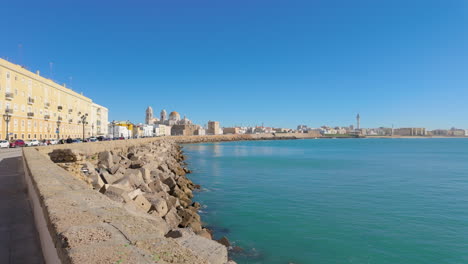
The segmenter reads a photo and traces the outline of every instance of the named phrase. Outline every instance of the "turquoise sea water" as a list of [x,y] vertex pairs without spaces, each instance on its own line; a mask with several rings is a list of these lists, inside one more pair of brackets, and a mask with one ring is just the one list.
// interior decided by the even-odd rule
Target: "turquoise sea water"
[[234,142],[184,145],[189,165],[195,172],[188,177],[205,189],[194,198],[204,206],[201,213],[202,220],[214,229],[216,236],[226,235],[234,244],[243,248],[245,252],[232,255],[238,263],[295,264],[372,263],[384,264],[407,263],[468,263],[468,139],[318,139],[304,140]]

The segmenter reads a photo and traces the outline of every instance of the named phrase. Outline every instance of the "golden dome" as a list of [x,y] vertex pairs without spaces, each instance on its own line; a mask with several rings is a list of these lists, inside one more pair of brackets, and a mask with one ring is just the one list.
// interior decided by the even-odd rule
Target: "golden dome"
[[170,113],[170,116],[180,116],[180,114],[178,112],[174,111]]

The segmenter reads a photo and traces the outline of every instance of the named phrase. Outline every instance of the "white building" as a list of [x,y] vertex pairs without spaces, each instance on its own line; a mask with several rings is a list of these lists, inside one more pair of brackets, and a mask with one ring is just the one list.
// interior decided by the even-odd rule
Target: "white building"
[[171,127],[166,125],[160,124],[155,124],[154,126],[153,124],[154,130],[154,136],[170,136],[171,134]]
[[92,103],[92,110],[90,114],[89,121],[88,121],[91,126],[91,135],[94,136],[104,136],[108,134],[108,110],[107,108],[102,106],[95,103]]
[[132,131],[131,131],[126,127],[125,126],[113,125],[115,126],[109,125],[108,128],[109,133],[109,137],[112,138],[121,137],[128,138],[132,137]]

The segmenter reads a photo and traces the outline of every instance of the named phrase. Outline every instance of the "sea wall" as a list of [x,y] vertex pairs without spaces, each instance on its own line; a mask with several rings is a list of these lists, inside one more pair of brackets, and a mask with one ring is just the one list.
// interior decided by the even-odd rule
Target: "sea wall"
[[[145,140],[131,140],[118,144],[117,150],[105,146],[107,142],[65,145],[51,147],[25,148],[23,152],[27,176],[34,191],[37,195],[33,210],[42,212],[42,222],[36,222],[42,231],[40,235],[44,251],[55,248],[56,256],[48,258],[63,263],[205,263],[221,264],[228,263],[227,248],[223,245],[210,239],[211,235],[202,227],[197,211],[197,205],[190,201],[192,189],[197,188],[185,175],[189,170],[182,167],[183,156],[178,146],[172,141],[160,139],[152,142]],[[80,150],[87,144],[86,153]]]

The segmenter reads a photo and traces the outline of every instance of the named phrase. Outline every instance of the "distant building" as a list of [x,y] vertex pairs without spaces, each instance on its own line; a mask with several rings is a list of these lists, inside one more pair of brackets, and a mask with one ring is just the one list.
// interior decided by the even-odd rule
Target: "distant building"
[[238,127],[226,127],[224,128],[223,129],[223,134],[239,134],[240,132],[240,128]]
[[153,124],[154,131],[154,135],[157,136],[167,136],[171,135],[171,128],[172,127],[161,124],[155,124],[154,126]]
[[220,127],[220,123],[217,121],[209,121],[208,124],[208,128],[206,132],[209,135],[217,135],[222,134],[221,128]]
[[465,130],[462,129],[452,128],[448,131],[448,135],[450,136],[463,137],[465,136]]
[[432,136],[447,136],[449,135],[449,131],[445,129],[435,129],[437,130],[432,130],[431,132]]
[[396,128],[398,129],[394,129],[393,133],[394,135],[403,136],[425,136],[427,135],[426,130],[425,128]]
[[188,136],[197,135],[197,133],[200,127],[197,125],[192,124],[188,124],[186,125],[173,125],[171,129],[171,135],[176,136]]

